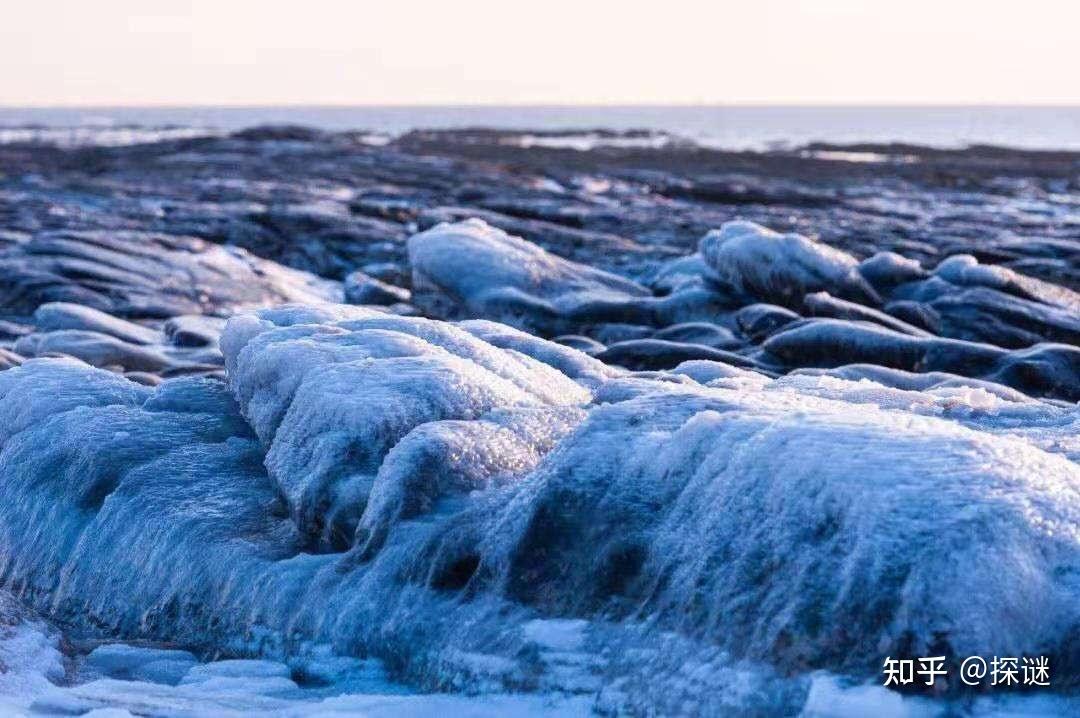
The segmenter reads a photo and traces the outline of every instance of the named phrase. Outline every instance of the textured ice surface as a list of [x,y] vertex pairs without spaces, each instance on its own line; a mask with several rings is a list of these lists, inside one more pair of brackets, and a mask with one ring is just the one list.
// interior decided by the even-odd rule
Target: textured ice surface
[[[324,543],[347,546],[375,482],[422,482],[417,473],[427,460],[437,466],[474,445],[482,449],[471,461],[485,466],[460,469],[459,489],[466,489],[504,464],[506,472],[521,463],[535,463],[535,445],[548,446],[552,440],[543,432],[565,433],[562,424],[569,415],[556,409],[586,402],[589,392],[550,366],[518,353],[499,349],[454,326],[423,319],[395,317],[357,309],[353,318],[331,324],[302,324],[304,308],[293,313],[277,309],[262,320],[247,316],[235,318],[227,326],[222,340],[231,380],[244,413],[267,449],[266,467],[288,504],[300,530],[320,534]],[[427,423],[471,420],[461,430],[484,435],[458,439],[430,436],[414,439],[409,433]],[[394,469],[390,453],[396,461],[406,455],[406,470]],[[423,491],[398,486],[394,491]],[[428,501],[414,495],[408,502]]]
[[[887,187],[837,179],[835,187],[733,174],[703,176],[696,152],[678,172],[632,168],[617,152],[583,175],[550,161],[478,165],[405,150],[432,140],[420,132],[386,153],[359,149],[355,139],[294,128],[262,129],[226,138],[95,152],[1,150],[0,226],[0,584],[16,596],[0,607],[0,710],[141,715],[602,712],[656,714],[926,715],[949,710],[1072,714],[1078,670],[1077,467],[1080,451],[1076,218],[1069,179],[998,177],[996,154],[961,178],[977,190],[924,189],[961,159],[924,156]],[[879,687],[884,655],[947,654],[951,670],[965,653],[1049,655],[1055,689],[1025,696],[902,697]],[[816,164],[824,184],[855,171]],[[1051,158],[1025,158],[1043,171],[1066,171]],[[466,153],[485,152],[482,140],[465,132]]]
[[182,314],[221,314],[240,307],[287,301],[315,301],[340,300],[340,286],[254,256],[240,248],[218,246],[196,238],[134,231],[92,232],[43,232],[5,247],[0,243],[0,274],[6,279],[0,287],[0,313],[31,314],[42,302],[65,301],[101,310],[116,316],[166,318]]
[[[574,350],[487,322],[452,324],[326,304],[266,310],[230,319],[222,339],[229,384],[187,377],[150,389],[71,360],[39,359],[0,373],[0,574],[24,599],[51,615],[112,636],[181,642],[279,659],[324,643],[343,655],[376,655],[424,686],[488,691],[537,686],[592,694],[598,683],[652,665],[652,683],[605,694],[617,705],[660,704],[679,694],[696,695],[705,687],[676,686],[677,668],[655,657],[624,666],[604,653],[643,620],[645,636],[668,632],[681,637],[681,661],[709,646],[729,657],[704,672],[712,680],[737,680],[718,666],[747,658],[789,673],[815,668],[870,678],[885,654],[1048,655],[1065,672],[1077,653],[1080,471],[1075,463],[1077,410],[957,377],[864,371],[776,379],[718,362],[687,362],[680,373],[628,376]],[[799,704],[806,692],[796,684],[770,698]],[[265,676],[267,690],[290,689],[285,676]],[[175,665],[146,668],[151,675],[174,676]]]
[[718,230],[708,233],[701,239],[699,250],[708,267],[717,278],[756,299],[798,308],[807,293],[824,290],[841,297],[874,303],[879,297],[858,272],[858,263],[854,258],[840,251],[797,234],[780,234],[750,222],[728,222]]
[[1071,401],[1080,401],[1080,347],[1063,344],[1038,344],[1029,348],[1009,351],[993,345],[934,337],[916,337],[867,322],[823,319],[810,322],[789,325],[765,340],[762,345],[767,353],[789,367],[837,367],[847,364],[864,363],[913,372],[947,372],[1008,385],[1026,393]]
[[[644,298],[650,294],[644,287],[616,275],[562,259],[537,246],[478,220],[470,220],[455,224],[442,224],[410,238],[408,244],[415,291],[421,296],[426,290],[432,298],[431,310],[452,315],[457,306],[469,316],[492,318],[534,330],[550,331],[569,322],[575,316],[598,321],[605,314],[635,311],[634,298]],[[447,308],[439,307],[438,301],[450,304]],[[636,312],[643,315],[647,310],[640,308]]]

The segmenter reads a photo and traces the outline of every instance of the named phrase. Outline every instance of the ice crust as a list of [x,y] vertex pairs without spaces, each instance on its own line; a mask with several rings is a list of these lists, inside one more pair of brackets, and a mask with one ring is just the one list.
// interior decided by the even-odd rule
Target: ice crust
[[[408,244],[414,289],[423,296],[425,290],[437,300],[444,297],[462,308],[467,316],[496,318],[531,329],[545,331],[565,317],[590,312],[601,313],[604,307],[633,306],[632,299],[650,296],[646,288],[622,277],[562,259],[537,246],[489,225],[482,220],[474,219],[452,224],[444,223],[410,238]],[[440,314],[452,314],[454,310],[435,306],[430,308]]]
[[[316,530],[325,543],[347,545],[374,483],[381,481],[418,481],[425,451],[436,466],[474,445],[485,448],[471,462],[486,465],[475,469],[485,476],[504,463],[507,470],[521,462],[535,463],[533,440],[546,446],[545,419],[558,427],[566,414],[557,409],[586,403],[590,393],[554,368],[521,353],[499,349],[456,326],[418,318],[393,317],[357,308],[346,320],[322,325],[296,324],[297,316],[285,309],[267,313],[267,320],[243,316],[229,321],[222,339],[230,377],[242,411],[267,449],[266,466],[302,531]],[[438,428],[429,429],[430,436],[414,440],[410,433],[422,425],[467,421],[466,430],[481,433],[469,440],[437,438]],[[392,457],[414,455],[395,479],[382,478],[383,471],[394,474]],[[483,479],[466,467],[457,482],[464,488]]]
[[724,224],[722,228],[708,233],[700,241],[699,250],[710,271],[720,280],[758,300],[797,306],[806,294],[823,290],[845,298],[851,298],[864,303],[876,303],[880,298],[858,271],[858,262],[850,255],[796,234],[779,234],[751,222],[736,221]]
[[0,249],[0,274],[6,279],[0,287],[0,313],[30,314],[43,302],[63,301],[101,310],[118,317],[138,318],[143,317],[166,318],[183,314],[223,314],[239,308],[279,302],[341,300],[340,285],[263,259],[237,247],[222,247],[197,238],[136,231],[46,231]]
[[[444,323],[351,307],[324,305],[265,310],[230,319],[222,339],[229,385],[201,378],[174,379],[152,389],[72,360],[36,359],[0,374],[0,575],[21,597],[53,616],[123,638],[155,638],[274,656],[323,642],[343,653],[375,653],[428,686],[485,673],[503,687],[530,684],[522,647],[536,642],[528,623],[541,615],[606,622],[639,621],[789,672],[812,667],[872,676],[883,654],[948,650],[949,655],[1051,655],[1063,667],[1077,654],[1080,474],[1069,440],[1079,423],[1076,409],[948,376],[867,370],[773,378],[720,363],[691,362],[679,373],[634,376],[607,369],[575,350],[486,322]],[[493,658],[461,663],[466,652]]]
[[443,223],[409,238],[408,247],[415,303],[430,315],[446,318],[483,318],[497,320],[547,337],[569,332],[580,325],[625,322],[652,326],[697,320],[714,312],[726,298],[691,284],[668,297],[654,297],[648,288],[615,274],[564,259],[476,218],[456,223]]
[[[285,662],[298,659],[331,682],[372,656],[418,687],[469,692],[556,691],[573,711],[589,705],[608,712],[758,709],[770,713],[860,699],[811,670],[865,682],[877,675],[884,655],[1048,655],[1067,690],[1080,670],[1080,327],[1076,293],[964,255],[946,258],[931,269],[891,252],[862,260],[804,236],[734,221],[702,237],[698,253],[659,268],[648,285],[562,258],[479,220],[433,226],[409,239],[410,289],[358,272],[345,281],[354,305],[334,304],[341,287],[228,248],[175,237],[65,233],[13,240],[0,256],[17,289],[0,297],[15,320],[0,325],[0,586],[51,619],[107,639],[166,641],[173,652],[104,646],[86,659],[101,675],[74,692],[53,695],[40,706],[57,711],[109,706],[148,681],[155,706],[215,695],[255,710],[306,711],[288,703],[301,687]],[[10,640],[55,680],[53,646],[33,629]],[[162,263],[183,268],[192,282],[155,288],[150,275]],[[337,696],[321,706],[377,710],[381,704]],[[104,294],[87,272],[105,277],[115,290]],[[242,661],[200,662],[223,653]]]

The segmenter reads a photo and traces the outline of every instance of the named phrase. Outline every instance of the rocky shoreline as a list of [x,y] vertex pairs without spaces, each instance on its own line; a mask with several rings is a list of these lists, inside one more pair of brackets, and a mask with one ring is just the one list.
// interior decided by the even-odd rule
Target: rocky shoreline
[[[965,655],[1049,655],[1062,699],[1078,687],[1080,536],[1080,153],[819,145],[760,153],[715,151],[638,133],[527,133],[486,130],[418,131],[387,140],[294,127],[260,127],[232,134],[117,147],[0,146],[0,586],[78,634],[100,639],[164,641],[206,655],[287,660],[310,654],[379,659],[413,687],[478,693],[513,690],[581,697],[601,712],[799,712],[818,670],[858,683],[877,682],[883,656],[945,654],[950,668]],[[955,681],[920,692],[936,699],[967,701],[973,693]]]

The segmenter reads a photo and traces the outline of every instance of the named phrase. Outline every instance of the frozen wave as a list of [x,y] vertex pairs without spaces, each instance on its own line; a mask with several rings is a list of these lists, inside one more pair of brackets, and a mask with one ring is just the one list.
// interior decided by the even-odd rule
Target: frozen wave
[[[23,598],[51,615],[115,636],[157,638],[274,657],[324,643],[343,655],[379,654],[397,670],[428,686],[559,686],[560,674],[530,651],[529,621],[541,615],[588,619],[583,651],[596,656],[634,621],[791,672],[811,667],[871,676],[885,653],[944,651],[949,655],[1050,655],[1063,671],[1077,651],[1080,470],[1054,443],[1076,425],[1076,409],[968,387],[913,402],[910,391],[863,379],[796,377],[776,381],[752,372],[708,371],[705,362],[681,374],[634,375],[585,371],[596,361],[571,349],[485,323],[456,325],[326,305],[276,309],[232,319],[222,342],[230,383],[180,378],[150,389],[70,360],[37,359],[0,374],[0,574]],[[555,368],[577,366],[577,381]],[[602,661],[585,673],[615,669]]]

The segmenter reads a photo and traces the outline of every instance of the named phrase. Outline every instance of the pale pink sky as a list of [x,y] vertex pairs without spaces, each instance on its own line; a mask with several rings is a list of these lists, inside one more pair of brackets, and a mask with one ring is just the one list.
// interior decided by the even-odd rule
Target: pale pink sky
[[547,0],[536,2],[474,0],[19,0],[6,3],[0,17],[0,105],[621,103],[1080,103],[1080,0],[650,0]]

